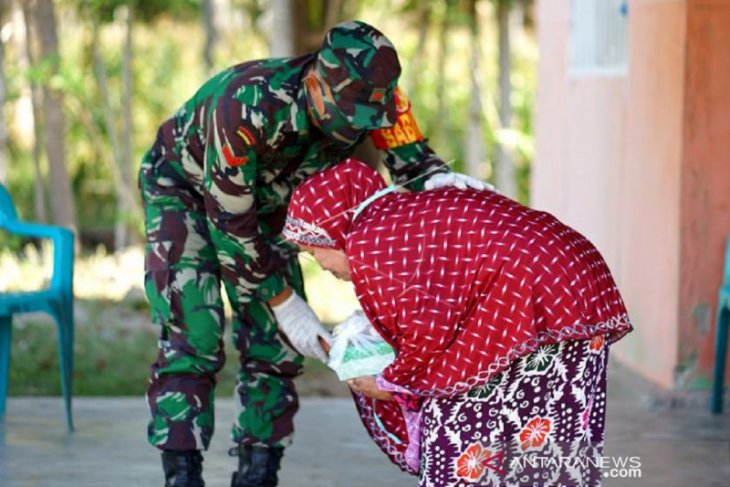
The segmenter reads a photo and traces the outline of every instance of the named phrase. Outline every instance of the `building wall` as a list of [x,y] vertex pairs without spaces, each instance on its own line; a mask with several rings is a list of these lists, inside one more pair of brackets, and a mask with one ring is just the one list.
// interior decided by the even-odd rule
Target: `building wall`
[[621,284],[637,331],[624,350],[619,347],[619,354],[648,377],[667,387],[673,385],[677,362],[680,267],[679,242],[680,177],[682,144],[686,6],[683,0],[642,0],[630,2],[629,69],[626,101],[629,115],[625,127],[627,138],[623,181],[627,190],[622,209],[623,234],[621,240]]
[[[717,298],[717,291],[721,283],[726,240],[730,234],[730,0],[689,0],[687,16],[687,42],[686,77],[681,183],[680,246],[679,361],[688,381],[699,379],[699,385],[711,376],[714,357],[714,341]],[[730,365],[726,377],[730,378]]]
[[540,57],[538,68],[538,101],[536,113],[536,155],[532,183],[532,205],[551,212],[586,235],[604,255],[618,282],[637,330],[614,346],[614,355],[663,386],[671,386],[677,361],[680,266],[680,174],[682,155],[685,24],[685,2],[678,0],[637,0],[630,3],[629,64],[626,76],[576,76],[569,73],[570,0],[538,0],[537,10]]

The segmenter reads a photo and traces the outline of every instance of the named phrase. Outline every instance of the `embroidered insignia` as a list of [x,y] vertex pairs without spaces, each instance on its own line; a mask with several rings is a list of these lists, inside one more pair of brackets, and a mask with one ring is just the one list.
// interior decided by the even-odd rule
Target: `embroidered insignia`
[[252,146],[256,144],[256,140],[252,132],[244,126],[241,126],[237,129],[236,133],[247,145]]
[[234,156],[230,148],[225,144],[222,149],[223,154],[226,160],[230,166],[240,166],[246,164],[248,161],[248,157],[244,156],[242,157],[238,157]]
[[369,99],[369,102],[383,102],[385,97],[386,89],[384,88],[374,88]]

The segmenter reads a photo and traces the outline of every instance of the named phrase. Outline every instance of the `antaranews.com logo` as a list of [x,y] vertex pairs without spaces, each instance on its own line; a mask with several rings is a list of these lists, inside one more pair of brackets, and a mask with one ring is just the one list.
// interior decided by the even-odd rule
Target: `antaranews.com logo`
[[630,456],[628,457],[600,457],[600,467],[604,478],[641,478],[641,459],[637,456]]
[[523,456],[518,458],[513,459],[511,465],[513,470],[519,472],[528,467],[534,469],[548,469],[553,470],[558,468],[567,469],[578,469],[582,470],[587,468],[600,469],[601,475],[605,478],[642,478],[642,466],[640,457],[636,456],[606,456],[590,458],[580,457],[531,456]]

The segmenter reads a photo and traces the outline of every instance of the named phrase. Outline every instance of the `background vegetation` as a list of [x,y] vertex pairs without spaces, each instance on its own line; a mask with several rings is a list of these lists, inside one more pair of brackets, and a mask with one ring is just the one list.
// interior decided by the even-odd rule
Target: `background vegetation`
[[[0,182],[7,186],[23,219],[71,226],[77,230],[82,244],[76,272],[77,394],[139,394],[144,388],[148,364],[154,356],[156,331],[148,324],[146,304],[141,292],[141,216],[135,176],[141,156],[154,140],[157,127],[211,74],[234,63],[272,55],[293,54],[315,50],[325,30],[338,21],[356,17],[377,26],[396,44],[403,67],[401,85],[412,99],[416,116],[432,147],[459,170],[495,183],[502,192],[527,203],[530,165],[533,154],[532,107],[534,102],[536,49],[530,0],[0,0]],[[15,322],[10,393],[23,394],[58,394],[57,358],[50,322],[36,315]],[[49,275],[49,263],[41,246],[0,233],[0,291],[41,287]],[[320,316],[331,323],[344,318],[355,305],[350,288],[321,274],[306,261],[310,295]],[[231,381],[233,367],[228,367],[222,381]],[[313,378],[327,373],[311,367]],[[312,390],[330,387],[314,384]]]

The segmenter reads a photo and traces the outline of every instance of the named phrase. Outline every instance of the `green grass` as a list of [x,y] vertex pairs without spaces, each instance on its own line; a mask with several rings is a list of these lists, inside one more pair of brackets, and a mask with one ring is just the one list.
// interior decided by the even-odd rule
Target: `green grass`
[[[156,356],[157,330],[148,320],[145,303],[92,300],[77,300],[75,350],[74,395],[85,396],[143,396],[149,377],[149,366]],[[61,394],[60,378],[56,332],[53,322],[40,315],[30,315],[30,318],[15,319],[13,329],[9,386],[9,394],[19,396],[52,396]],[[296,380],[302,395],[344,395],[348,391],[324,365],[316,361],[306,361],[304,374]],[[217,397],[231,397],[234,389],[238,355],[227,332],[226,341],[227,362],[218,376]]]
[[[148,304],[140,285],[143,281],[143,262],[142,249],[138,247],[116,254],[108,254],[101,250],[80,255],[76,260],[74,286],[76,298],[75,315],[75,349],[74,394],[88,396],[140,396],[144,394],[149,377],[149,366],[156,357],[158,328],[150,323]],[[13,395],[61,395],[56,332],[52,319],[44,314],[20,315],[14,317],[12,342],[9,393]],[[34,290],[45,287],[51,273],[50,247],[27,245],[18,253],[0,248],[0,292]],[[303,262],[312,303],[321,318],[334,324],[349,315],[356,301],[351,289],[321,270],[310,259]],[[305,362],[303,375],[296,380],[301,395],[348,395],[348,390],[325,365],[313,360]],[[229,324],[225,338],[227,362],[218,376],[217,395],[225,397],[232,397],[239,355],[232,344]]]
[[[121,326],[121,320],[135,313],[99,302],[79,306],[90,318],[76,325],[75,347],[74,395],[143,395],[147,378],[149,364],[155,356],[156,335],[151,325],[147,327]],[[33,321],[20,322],[13,327],[13,336],[9,391],[10,395],[57,395],[61,393],[56,331],[52,321],[34,317]],[[118,320],[110,320],[109,315],[116,312]]]

